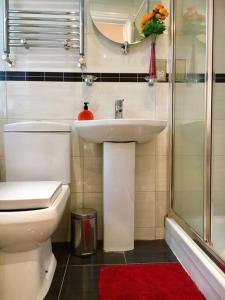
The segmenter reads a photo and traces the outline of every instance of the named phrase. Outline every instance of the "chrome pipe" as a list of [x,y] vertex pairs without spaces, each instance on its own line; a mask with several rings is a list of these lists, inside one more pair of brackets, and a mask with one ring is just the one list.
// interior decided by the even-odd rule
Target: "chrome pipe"
[[[28,41],[44,41],[42,42],[49,41],[53,41],[60,42],[65,41],[65,39],[61,38],[62,39],[46,38],[35,38],[31,37],[33,38],[29,38]],[[16,41],[20,40],[19,41],[23,40],[23,38],[14,37],[10,37],[10,39],[8,40],[12,41]],[[79,39],[75,38],[68,38],[70,39],[66,39],[67,41],[72,42],[79,42]]]
[[[28,49],[33,47],[37,48],[41,47],[39,48],[65,48],[65,45],[64,44],[60,45],[56,45],[40,44],[36,44],[20,43],[10,43],[9,46],[14,47],[26,47]],[[69,45],[67,49],[73,48],[74,49],[79,49],[79,46],[75,45]]]
[[42,28],[59,29],[69,29],[71,28],[78,29],[81,27],[78,25],[54,25],[48,24],[50,25],[46,24],[28,24],[20,23],[22,24],[16,23],[9,23],[8,26],[9,28],[14,27],[22,27],[27,28],[25,27],[32,28]]
[[79,18],[49,18],[33,17],[20,17],[14,16],[10,16],[8,17],[9,21],[13,20],[13,21],[17,20],[30,21],[40,21],[57,22],[70,22],[79,21]]
[[10,14],[35,14],[52,15],[75,15],[79,16],[79,11],[66,12],[52,11],[38,11],[22,10],[12,10],[12,9],[7,12]]
[[176,14],[175,16],[176,11],[175,11],[177,3],[177,0],[173,0],[170,4],[170,12],[171,10],[170,19],[170,25],[171,23],[170,32],[170,44],[171,48],[170,59],[170,76],[169,80],[170,88],[170,105],[171,103],[170,111],[171,115],[170,116],[170,125],[169,123],[170,129],[170,168],[171,166],[170,173],[170,192],[169,207],[170,209],[175,211],[174,206],[174,200],[175,194],[174,196],[175,179],[174,181],[175,172],[174,161],[175,149],[174,145],[175,141],[175,94],[176,60],[176,33],[177,35],[176,26]]
[[214,0],[207,0],[207,27],[206,34],[207,32],[206,54],[207,60],[206,64],[207,70],[206,69],[207,74],[206,78],[207,78],[205,87],[206,99],[206,120],[205,143],[205,149],[204,172],[204,240],[210,245],[212,244],[211,227],[211,210],[212,212],[211,203],[211,199],[212,177],[212,130],[213,108],[213,62],[213,44],[214,22]]
[[9,29],[8,32],[10,34],[32,34],[36,35],[36,34],[40,35],[44,34],[42,35],[79,35],[80,33],[75,31],[67,32],[47,31],[49,32],[41,31],[43,32],[39,31],[27,31],[17,30],[13,30]]
[[84,0],[80,0],[80,56],[84,57]]
[[9,5],[8,0],[3,0],[3,52],[8,55],[10,52],[9,46],[9,42],[8,21],[8,11]]

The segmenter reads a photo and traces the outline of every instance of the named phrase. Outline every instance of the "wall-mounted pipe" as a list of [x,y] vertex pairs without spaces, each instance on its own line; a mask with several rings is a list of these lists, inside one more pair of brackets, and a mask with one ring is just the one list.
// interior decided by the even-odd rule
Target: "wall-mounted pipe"
[[80,0],[80,58],[78,64],[78,65],[81,69],[85,67],[86,64],[84,58],[84,0]]

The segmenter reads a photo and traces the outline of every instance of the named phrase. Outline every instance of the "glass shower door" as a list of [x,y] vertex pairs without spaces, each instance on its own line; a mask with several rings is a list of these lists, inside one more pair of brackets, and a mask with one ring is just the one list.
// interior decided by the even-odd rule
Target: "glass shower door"
[[211,237],[213,249],[225,260],[225,55],[224,57],[225,49],[225,40],[224,36],[225,20],[224,15],[225,11],[224,4],[224,0],[214,0],[214,33],[213,31],[214,39],[214,72],[213,95],[212,101],[213,103],[212,142],[213,140],[212,157],[212,187],[211,191],[212,205],[211,231],[212,237]]
[[203,238],[204,224],[204,172],[205,150],[205,134],[206,128],[205,124],[206,108],[206,84],[205,80],[206,68],[206,0],[174,0],[175,18],[174,50],[175,72],[175,78],[173,94],[173,126],[174,130],[173,135],[173,175],[172,182],[173,186],[172,205],[173,211],[195,231],[199,235]]

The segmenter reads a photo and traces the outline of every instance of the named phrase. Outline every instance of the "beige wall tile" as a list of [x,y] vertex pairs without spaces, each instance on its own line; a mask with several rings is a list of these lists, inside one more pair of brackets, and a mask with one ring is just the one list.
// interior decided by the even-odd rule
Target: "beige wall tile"
[[77,157],[82,157],[83,155],[83,145],[84,141],[78,136],[77,132],[73,127],[71,135],[72,152],[72,156]]
[[84,194],[82,193],[71,193],[71,211],[75,209],[78,209],[83,207],[83,200]]
[[64,213],[58,227],[57,228],[52,237],[52,240],[55,242],[68,241],[70,240],[70,223],[71,205],[71,198],[69,197]]
[[72,161],[71,180],[71,192],[78,193],[82,193],[84,190],[84,161],[83,157],[72,157]]
[[102,158],[103,154],[103,145],[101,144],[85,142],[83,144],[83,151],[85,159],[87,157],[98,157]]
[[135,165],[136,170],[135,179],[136,187],[136,191],[140,192],[155,191],[155,156],[140,156],[136,157],[136,167]]
[[159,240],[166,238],[165,237],[165,231],[164,227],[160,227],[162,228],[156,228],[156,238],[154,239]]
[[169,148],[168,150],[169,144],[169,129],[167,126],[162,132],[157,135],[156,140],[156,155],[168,155],[168,154]]
[[92,208],[96,210],[97,212],[97,227],[98,239],[101,239],[102,237],[103,219],[103,215],[102,198],[102,194],[100,193],[84,193],[84,207],[87,208]]
[[138,192],[136,193],[135,202],[135,228],[142,227],[155,227],[155,192]]
[[86,157],[84,161],[84,192],[95,193],[101,192],[102,190],[102,158],[96,158],[98,157],[91,158],[93,157]]
[[214,156],[213,159],[213,170],[212,183],[212,187],[213,191],[225,191],[225,186],[224,182],[225,174],[225,156]]
[[154,227],[152,228],[135,228],[135,235],[134,233],[135,240],[155,240],[155,229]]
[[157,156],[156,159],[157,163],[156,164],[156,191],[168,191],[169,187],[168,180],[168,156]]
[[156,214],[155,212],[156,221],[155,226],[158,227],[164,227],[164,218],[167,214],[168,213],[168,209],[169,193],[167,192],[156,192]]
[[147,143],[137,143],[136,146],[136,150],[135,148],[136,154],[135,152],[136,156],[156,155],[155,154],[156,138],[154,138],[154,139]]

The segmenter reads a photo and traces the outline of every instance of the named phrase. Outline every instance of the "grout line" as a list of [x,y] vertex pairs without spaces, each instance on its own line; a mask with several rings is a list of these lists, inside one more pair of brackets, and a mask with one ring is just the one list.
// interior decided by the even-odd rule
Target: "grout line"
[[125,263],[126,264],[128,264],[127,261],[126,257],[125,252],[123,252]]
[[116,263],[118,264],[112,263],[101,263],[97,264],[98,263],[94,264],[72,264],[68,266],[71,267],[84,267],[99,266],[113,266],[124,265],[124,263]]
[[[126,262],[126,265],[133,265],[139,264],[143,265],[148,264],[165,264],[178,263],[178,261],[177,260],[167,261],[155,261],[139,262],[135,262],[127,263],[127,260],[125,259]],[[108,264],[92,264],[76,265],[69,265],[69,267],[89,267],[106,266],[121,266],[125,265],[125,264],[114,264],[110,263]]]
[[62,289],[64,282],[65,276],[68,268],[70,257],[72,255],[69,254],[66,265],[62,280],[59,292],[57,299],[58,300],[60,299]]
[[168,261],[164,262],[160,261],[156,261],[152,262],[134,262],[127,264],[130,265],[142,265],[157,264],[175,264],[180,262],[178,261]]

